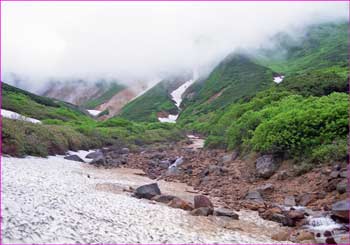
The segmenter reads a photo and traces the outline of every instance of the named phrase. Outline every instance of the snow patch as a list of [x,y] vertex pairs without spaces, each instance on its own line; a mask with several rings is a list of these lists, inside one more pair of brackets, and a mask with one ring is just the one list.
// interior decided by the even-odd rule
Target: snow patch
[[[171,93],[172,99],[177,107],[180,112],[180,107],[182,100],[182,96],[188,87],[195,81],[194,79],[190,79],[183,84]],[[159,118],[157,119],[161,122],[173,123],[176,123],[177,117],[178,119],[179,114],[173,115],[174,114],[169,114],[168,117],[164,118]]]
[[1,116],[7,118],[15,120],[19,120],[33,123],[37,124],[41,124],[42,122],[39,120],[32,118],[24,116],[15,112],[9,110],[1,109]]
[[87,110],[90,115],[94,116],[98,116],[102,111],[96,110]]
[[279,83],[283,81],[284,77],[285,76],[277,76],[273,78],[273,79],[275,83]]

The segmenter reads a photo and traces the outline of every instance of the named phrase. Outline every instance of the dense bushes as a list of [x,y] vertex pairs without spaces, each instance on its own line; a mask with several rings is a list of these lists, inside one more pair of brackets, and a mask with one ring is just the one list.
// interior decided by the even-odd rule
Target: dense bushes
[[346,158],[346,143],[345,139],[348,132],[348,96],[344,93],[333,93],[327,96],[319,97],[310,97],[306,98],[300,95],[293,95],[288,92],[275,89],[271,89],[268,91],[262,92],[249,102],[232,105],[229,110],[219,117],[213,120],[209,126],[210,130],[206,145],[208,146],[233,148],[241,150],[241,152],[248,152],[254,150],[263,153],[282,153],[295,158],[306,158],[311,159],[316,162],[323,162],[331,159],[338,160]]

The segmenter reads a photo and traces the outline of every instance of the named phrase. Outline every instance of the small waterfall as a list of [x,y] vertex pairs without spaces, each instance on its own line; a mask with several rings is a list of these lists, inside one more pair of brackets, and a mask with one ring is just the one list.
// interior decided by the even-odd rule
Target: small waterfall
[[321,232],[326,230],[331,231],[342,227],[341,225],[337,223],[328,216],[323,216],[325,217],[309,217],[308,220],[308,227],[310,230],[319,231]]

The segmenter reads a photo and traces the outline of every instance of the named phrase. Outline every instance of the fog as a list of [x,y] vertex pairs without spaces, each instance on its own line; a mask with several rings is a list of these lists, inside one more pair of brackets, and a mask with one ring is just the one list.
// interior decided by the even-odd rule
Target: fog
[[343,2],[2,2],[2,33],[1,37],[2,47],[2,81],[14,83],[13,74],[21,80],[20,86],[33,91],[43,88],[50,79],[66,80],[75,79],[84,79],[90,81],[97,79],[116,79],[126,84],[130,84],[141,81],[151,83],[160,79],[190,71],[199,76],[205,76],[221,59],[234,50],[254,48],[262,44],[270,36],[283,30],[292,33],[306,25],[331,20],[345,20],[348,16],[348,2]]

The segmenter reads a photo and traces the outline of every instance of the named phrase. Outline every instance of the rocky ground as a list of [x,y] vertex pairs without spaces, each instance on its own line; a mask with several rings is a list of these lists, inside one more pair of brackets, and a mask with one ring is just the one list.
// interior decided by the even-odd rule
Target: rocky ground
[[[269,237],[271,233],[280,228],[276,223],[259,218],[256,212],[248,211],[238,212],[239,220],[233,218],[216,216],[204,217],[193,216],[187,211],[173,208],[159,202],[132,197],[129,191],[146,184],[154,183],[154,181],[146,177],[142,171],[123,168],[97,168],[89,164],[63,159],[63,155],[46,158],[31,157],[21,158],[2,157],[2,164],[1,212],[2,218],[1,233],[2,243],[26,243],[30,244],[37,243],[169,243],[270,243],[276,242]],[[182,200],[192,201],[197,192],[185,184],[168,182],[161,180],[157,182],[163,195],[175,195]],[[80,152],[75,154],[87,162],[87,158],[82,158],[88,153]]]
[[[216,200],[219,205],[232,210],[248,209],[258,211],[262,218],[275,221],[285,226],[287,231],[283,236],[275,237],[279,241],[287,238],[295,242],[306,240],[310,242],[343,243],[348,241],[349,237],[343,234],[349,232],[348,217],[349,204],[345,201],[347,197],[347,174],[346,163],[331,163],[327,166],[317,167],[302,175],[292,162],[278,160],[276,157],[267,155],[263,156],[250,155],[242,159],[236,152],[226,152],[222,150],[207,150],[199,149],[198,138],[191,139],[177,144],[150,146],[131,152],[127,149],[119,146],[114,148],[104,149],[100,152],[104,157],[93,163],[97,166],[114,167],[124,167],[142,169],[149,178],[181,182],[187,184]],[[313,229],[312,236],[304,232],[306,226],[319,226],[324,229]],[[324,217],[316,223],[311,217],[315,217]],[[333,225],[336,220],[337,225]],[[302,235],[299,234],[302,229]]]

